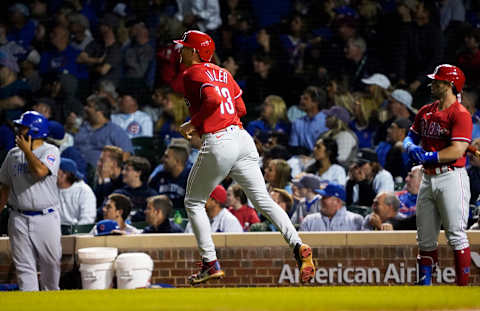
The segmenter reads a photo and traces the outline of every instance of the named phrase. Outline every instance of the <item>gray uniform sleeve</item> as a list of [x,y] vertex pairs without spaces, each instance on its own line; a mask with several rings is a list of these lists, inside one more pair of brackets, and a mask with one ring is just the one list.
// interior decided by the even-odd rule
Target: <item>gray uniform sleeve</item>
[[58,148],[52,145],[48,145],[48,148],[44,149],[41,154],[35,154],[42,163],[48,168],[50,172],[53,176],[57,176],[60,163],[60,153]]

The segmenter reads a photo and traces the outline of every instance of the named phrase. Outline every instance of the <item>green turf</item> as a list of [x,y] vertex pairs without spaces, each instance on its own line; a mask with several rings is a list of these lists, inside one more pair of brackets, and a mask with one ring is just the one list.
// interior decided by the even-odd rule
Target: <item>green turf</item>
[[4,311],[11,310],[19,311],[24,310],[59,310],[72,311],[79,310],[83,311],[100,310],[110,311],[115,310],[167,310],[171,311],[180,310],[216,310],[220,311],[239,310],[265,311],[273,310],[277,311],[314,310],[480,310],[480,288],[476,287],[435,286],[431,287],[394,286],[390,287],[353,287],[305,287],[261,288],[209,288],[121,290],[89,291],[85,290],[29,293],[17,292],[10,292],[0,293],[0,310]]

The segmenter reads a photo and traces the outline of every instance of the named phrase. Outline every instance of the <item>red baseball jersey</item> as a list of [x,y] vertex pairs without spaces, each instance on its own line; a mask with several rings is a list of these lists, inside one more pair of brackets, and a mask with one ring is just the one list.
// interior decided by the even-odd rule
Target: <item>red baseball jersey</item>
[[192,123],[200,134],[208,133],[212,133],[232,125],[242,125],[240,118],[246,114],[246,110],[245,105],[241,97],[242,91],[230,73],[225,69],[211,63],[201,63],[189,67],[184,73],[185,102],[189,108]]
[[[439,151],[449,146],[451,141],[460,141],[470,143],[473,128],[471,116],[464,106],[457,101],[449,107],[441,111],[438,110],[439,101],[425,106],[420,109],[411,128],[412,131],[421,137],[421,145],[425,151]],[[466,154],[450,164],[457,167],[463,167],[466,163]],[[444,163],[439,163],[432,165],[426,165],[426,167],[438,167],[444,165]]]

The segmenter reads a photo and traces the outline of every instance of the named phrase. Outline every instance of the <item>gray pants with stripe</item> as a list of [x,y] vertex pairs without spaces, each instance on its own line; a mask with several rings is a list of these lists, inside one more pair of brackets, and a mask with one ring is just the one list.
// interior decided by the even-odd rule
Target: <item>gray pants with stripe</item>
[[57,209],[53,213],[43,215],[28,216],[13,210],[9,217],[8,230],[13,260],[16,268],[18,282],[20,290],[25,291],[39,291],[39,284],[37,274],[37,266],[38,264],[40,275],[40,288],[43,290],[59,290],[59,282],[61,270],[60,264],[62,255],[61,242],[60,217]]
[[203,139],[203,144],[198,157],[190,173],[188,180],[185,199],[185,205],[192,228],[198,243],[200,254],[207,262],[217,259],[211,233],[210,222],[206,213],[205,204],[210,194],[217,185],[229,174],[242,188],[257,210],[263,213],[279,230],[292,249],[297,243],[301,243],[301,239],[285,211],[278,206],[271,198],[266,188],[265,182],[259,167],[259,156],[253,140],[248,132],[235,126],[230,126],[224,131],[214,134],[204,134]]
[[469,246],[466,230],[469,212],[470,188],[469,178],[465,168],[459,168],[439,175],[433,175],[423,174],[416,205],[417,240],[420,250],[431,251],[437,249],[439,232],[442,224],[450,246],[455,250],[460,250]]

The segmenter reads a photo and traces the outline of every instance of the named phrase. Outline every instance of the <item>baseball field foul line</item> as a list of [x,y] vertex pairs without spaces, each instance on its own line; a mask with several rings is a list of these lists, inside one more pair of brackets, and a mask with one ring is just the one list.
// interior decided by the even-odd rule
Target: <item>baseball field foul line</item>
[[431,287],[396,286],[387,287],[338,287],[243,288],[194,288],[170,289],[114,290],[92,291],[83,290],[48,292],[6,292],[0,294],[1,311],[13,310],[17,311],[26,310],[56,310],[81,311],[107,308],[111,310],[167,310],[171,311],[182,310],[220,310],[224,311],[245,310],[261,311],[330,310],[480,310],[480,288],[476,287],[437,286]]

